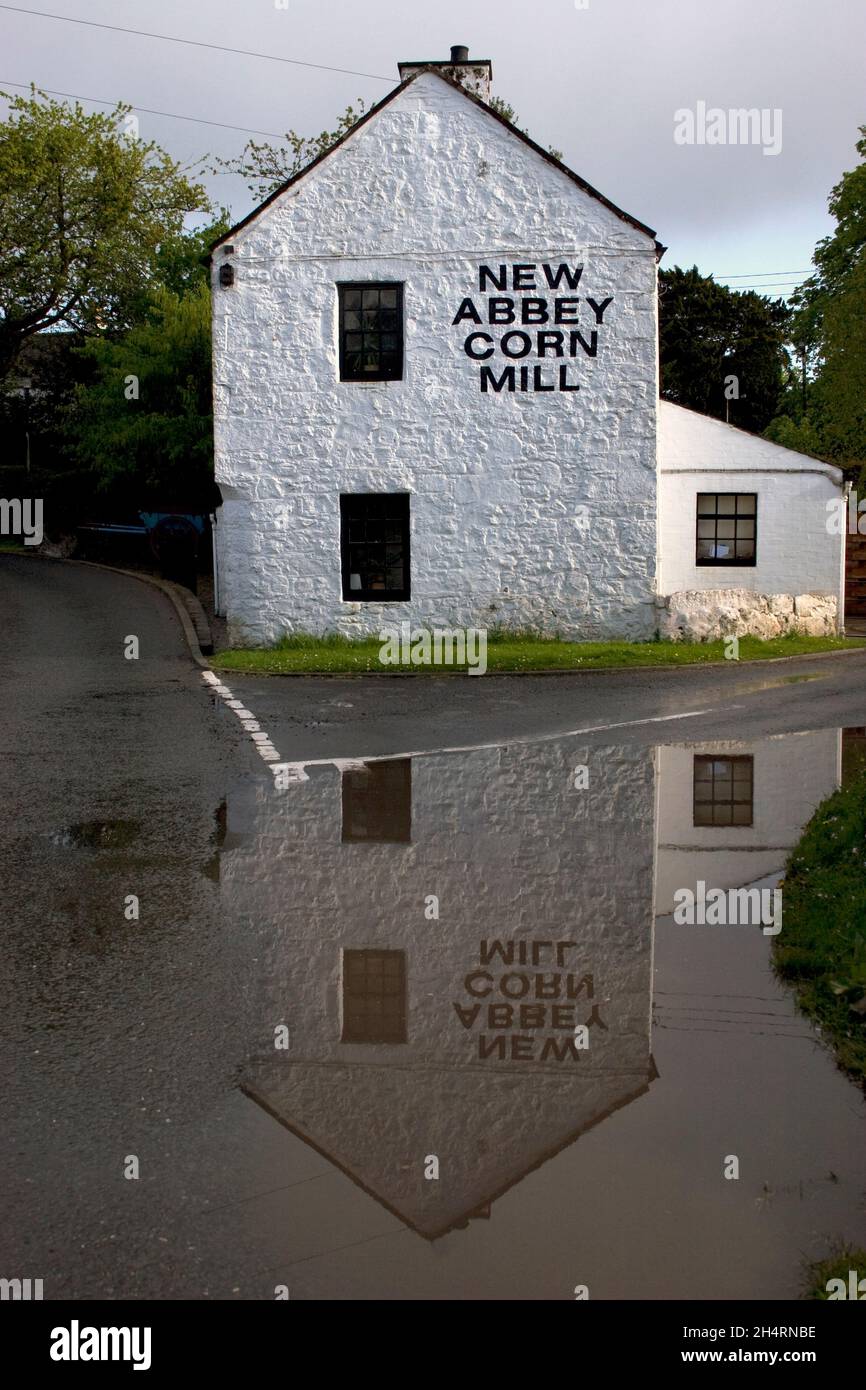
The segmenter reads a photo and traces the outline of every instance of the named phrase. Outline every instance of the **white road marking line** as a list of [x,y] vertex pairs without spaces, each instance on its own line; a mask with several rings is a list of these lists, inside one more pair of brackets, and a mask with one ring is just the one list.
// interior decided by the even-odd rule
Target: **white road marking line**
[[219,695],[225,704],[239,719],[243,728],[248,734],[257,752],[267,764],[272,765],[278,762],[280,756],[267,733],[261,729],[260,723],[241,701],[236,699],[230,689],[211,671],[203,671],[202,679],[213,693]]
[[362,767],[366,764],[404,759],[483,751],[509,746],[570,739],[586,734],[642,725],[677,721],[714,713],[743,709],[742,705],[728,705],[670,715],[623,721],[536,736],[505,737],[495,741],[470,745],[450,746],[347,759],[343,758],[313,759],[272,764],[272,772],[282,775],[282,780],[290,783],[307,781],[306,767],[332,766],[342,771]]

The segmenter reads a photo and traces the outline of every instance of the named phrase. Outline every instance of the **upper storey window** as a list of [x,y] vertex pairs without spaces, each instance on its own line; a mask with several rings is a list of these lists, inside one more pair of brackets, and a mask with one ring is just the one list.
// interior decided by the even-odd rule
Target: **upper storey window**
[[378,381],[403,379],[403,288],[402,284],[365,282],[338,284],[339,313],[340,379],[346,381]]

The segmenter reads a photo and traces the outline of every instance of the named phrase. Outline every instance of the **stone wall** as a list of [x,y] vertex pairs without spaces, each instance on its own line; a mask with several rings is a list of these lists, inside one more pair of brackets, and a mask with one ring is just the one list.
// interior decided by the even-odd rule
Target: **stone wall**
[[[220,250],[213,266],[216,478],[223,496],[218,542],[230,640],[265,643],[288,631],[375,633],[385,624],[517,626],[584,637],[649,637],[655,629],[656,505],[656,262],[654,240],[590,195],[443,79],[426,72],[232,238],[235,284],[219,288]],[[339,493],[401,491],[411,493],[411,602],[357,603],[341,599]],[[486,324],[487,300],[501,291],[479,288],[479,267],[532,264],[542,287],[503,291],[520,305],[525,296],[577,296],[578,328],[586,339],[598,328],[597,356],[506,358],[498,343],[508,328]],[[360,383],[339,381],[337,282],[395,280],[405,286],[405,369],[402,381]],[[463,349],[476,326],[495,336],[492,369],[542,367],[548,377],[564,365],[579,390],[481,392],[480,367]],[[543,263],[584,267],[578,287],[544,288]],[[466,296],[485,310],[485,324],[452,321]],[[600,325],[588,301],[611,298]]]
[[660,636],[671,640],[710,641],[725,637],[750,635],[764,639],[775,638],[793,632],[822,636],[836,634],[838,626],[838,600],[833,594],[762,594],[743,589],[692,590],[673,593],[662,600],[659,622]]

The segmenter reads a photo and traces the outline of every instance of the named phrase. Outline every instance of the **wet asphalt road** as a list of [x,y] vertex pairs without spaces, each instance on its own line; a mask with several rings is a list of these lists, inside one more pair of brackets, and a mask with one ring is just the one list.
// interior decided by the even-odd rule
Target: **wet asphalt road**
[[411,753],[595,730],[586,736],[589,742],[653,742],[667,736],[695,739],[747,738],[826,727],[852,727],[866,724],[866,649],[835,656],[675,670],[665,669],[517,677],[409,677],[379,678],[248,677],[225,671],[222,678],[255,715],[287,762]]
[[[211,1110],[225,1090],[231,970],[208,968],[215,954],[228,966],[231,952],[214,911],[218,888],[208,873],[229,763],[235,776],[260,775],[260,763],[233,724],[215,719],[172,606],[159,592],[135,580],[85,567],[6,557],[0,559],[0,663],[3,707],[0,766],[3,893],[3,1267],[45,1279],[46,1297],[168,1296],[188,1287],[199,1260],[198,1240],[186,1233],[181,1251],[173,1213],[197,1204],[197,1171],[218,1162],[217,1141],[207,1147]],[[143,1160],[140,1182],[124,1180],[123,1163],[131,1153]],[[139,636],[140,660],[124,659],[124,638]],[[140,920],[125,920],[125,901],[133,893],[140,901]]]
[[[242,1098],[235,1083],[245,1044],[240,1010],[244,965],[242,932],[219,915],[221,809],[228,789],[269,787],[270,775],[231,715],[204,690],[170,603],[151,587],[108,571],[0,556],[2,903],[5,971],[2,989],[3,1049],[2,1272],[6,1276],[44,1278],[46,1298],[270,1298],[286,1238],[273,1226],[267,1202],[254,1215],[256,1194],[321,1181],[330,1193],[315,1226],[299,1240],[304,1249],[379,1239],[393,1228],[374,1207],[370,1226],[346,1197],[347,1180]],[[620,723],[617,742],[652,741],[663,736],[756,738],[779,731],[866,724],[866,656],[712,670],[487,681],[257,680],[227,677],[288,760],[412,751]],[[633,722],[693,711],[710,711],[671,726]],[[140,660],[124,660],[124,638],[139,636]],[[127,920],[123,910],[131,893],[140,899],[140,920]],[[124,1179],[131,1155],[142,1165],[138,1182]]]

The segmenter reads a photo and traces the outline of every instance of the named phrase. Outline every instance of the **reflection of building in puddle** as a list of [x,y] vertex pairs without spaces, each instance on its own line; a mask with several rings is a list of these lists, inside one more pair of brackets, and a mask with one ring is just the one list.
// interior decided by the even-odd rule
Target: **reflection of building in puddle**
[[[646,1091],[654,1074],[650,1045],[654,848],[654,760],[652,750],[593,749],[547,743],[437,757],[311,769],[310,779],[281,792],[251,788],[229,799],[229,830],[236,848],[222,860],[222,893],[229,921],[250,933],[251,970],[245,1003],[251,1050],[241,1081],[247,1093],[414,1228],[431,1237],[488,1212],[491,1200],[603,1118]],[[577,789],[574,766],[590,766],[589,788]]]
[[658,750],[659,790],[656,908],[660,916],[672,911],[675,892],[684,888],[694,892],[699,881],[723,891],[756,882],[781,870],[816,806],[839,786],[841,763],[841,731],[832,729],[749,742],[720,742],[662,747]]

